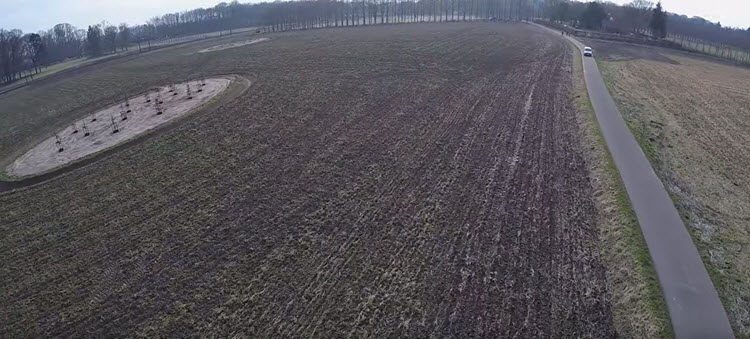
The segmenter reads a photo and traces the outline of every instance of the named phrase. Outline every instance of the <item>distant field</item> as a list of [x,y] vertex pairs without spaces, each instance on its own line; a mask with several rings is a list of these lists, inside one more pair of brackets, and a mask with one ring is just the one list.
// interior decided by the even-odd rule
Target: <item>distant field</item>
[[[129,44],[129,49],[110,54],[105,55],[98,57],[82,57],[70,59],[62,62],[56,63],[42,69],[40,73],[33,75],[33,82],[45,77],[61,71],[91,63],[97,62],[102,60],[133,53],[138,51],[138,43]],[[148,46],[153,47],[163,47],[177,44],[186,43],[202,39],[219,37],[230,34],[230,31],[218,31],[200,34],[157,40],[140,44],[143,50],[148,50]],[[27,76],[10,84],[0,86],[0,93],[4,89],[21,84],[31,78]],[[232,30],[232,34],[236,34],[241,33],[255,31],[257,27],[250,27]]]
[[667,38],[670,40],[681,44],[685,49],[702,53],[730,60],[743,64],[750,64],[750,53],[747,51],[734,48],[723,48],[715,46],[711,44],[699,41],[692,41],[675,38]]
[[750,232],[750,112],[750,69],[714,62],[708,59],[662,49],[591,41],[598,54],[598,62],[608,86],[630,126],[674,198],[680,211],[687,223],[722,299],[736,333],[742,337],[750,337]]
[[45,68],[38,74],[33,77],[36,79],[41,78],[47,75],[53,74],[62,70],[79,65],[91,60],[92,59],[82,57],[68,60],[63,62],[57,63]]
[[[33,81],[36,81],[47,76],[51,75],[64,70],[83,65],[84,64],[101,60],[112,57],[114,55],[101,56],[103,57],[94,58],[80,57],[53,64],[47,67],[44,67],[40,73],[33,75]],[[32,79],[28,76],[25,77],[20,79],[15,82],[6,85],[0,86],[0,91],[8,87],[16,86]]]
[[[248,40],[250,34],[198,41],[131,58],[121,59],[27,87],[0,99],[0,146],[0,158],[6,164],[19,153],[86,114],[148,88],[213,75],[240,74],[253,83],[237,100],[191,115],[179,125],[153,138],[38,186],[0,196],[0,301],[0,337],[214,336],[219,337],[474,337],[609,338],[621,334],[663,333],[649,316],[649,284],[639,277],[633,258],[620,267],[612,254],[634,235],[625,233],[602,249],[600,222],[611,217],[623,202],[611,202],[602,214],[600,198],[616,195],[617,189],[595,177],[588,151],[603,146],[584,137],[581,86],[573,52],[565,40],[523,23],[449,23],[382,26],[266,34],[270,41],[206,53],[196,51]],[[635,317],[626,317],[611,304],[613,294],[619,305],[639,308]]]

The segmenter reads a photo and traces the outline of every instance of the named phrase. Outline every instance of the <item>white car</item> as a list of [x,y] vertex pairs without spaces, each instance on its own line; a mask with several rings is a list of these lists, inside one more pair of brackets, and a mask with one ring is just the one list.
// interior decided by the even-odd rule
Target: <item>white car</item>
[[591,48],[592,47],[584,47],[583,55],[586,57],[593,57],[593,52]]

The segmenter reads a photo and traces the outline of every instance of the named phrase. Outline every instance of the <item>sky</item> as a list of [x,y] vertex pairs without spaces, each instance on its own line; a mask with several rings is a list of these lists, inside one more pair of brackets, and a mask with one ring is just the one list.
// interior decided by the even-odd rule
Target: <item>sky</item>
[[[58,23],[66,22],[80,28],[85,28],[89,25],[99,23],[104,20],[115,25],[124,22],[132,25],[145,23],[151,17],[167,13],[202,7],[211,7],[222,0],[35,0],[0,0],[0,28],[11,29],[17,28],[27,32],[46,30]],[[703,17],[714,22],[719,21],[725,26],[748,28],[750,24],[750,0],[662,0],[663,6],[668,12]],[[623,4],[631,0],[611,0],[616,3]]]
[[192,9],[200,7],[212,7],[223,0],[0,0],[0,28],[9,29],[20,29],[26,32],[36,32],[40,30],[46,30],[58,23],[69,23],[79,28],[85,28],[89,25],[99,23],[105,20],[111,24],[117,25],[124,22],[132,25],[145,23],[149,18],[167,13]]
[[[662,0],[663,8],[670,13],[683,14],[690,17],[695,16],[699,16],[714,22],[721,22],[723,26],[729,26],[747,29],[750,25],[750,0]],[[633,0],[613,0],[613,2],[620,4],[628,3]],[[655,2],[659,0],[650,0]]]

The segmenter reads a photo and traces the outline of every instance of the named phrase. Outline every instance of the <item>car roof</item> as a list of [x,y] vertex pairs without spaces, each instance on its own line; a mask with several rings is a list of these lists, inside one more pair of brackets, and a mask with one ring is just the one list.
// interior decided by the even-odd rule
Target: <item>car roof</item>
[[583,49],[587,50],[591,50],[591,47],[586,47]]

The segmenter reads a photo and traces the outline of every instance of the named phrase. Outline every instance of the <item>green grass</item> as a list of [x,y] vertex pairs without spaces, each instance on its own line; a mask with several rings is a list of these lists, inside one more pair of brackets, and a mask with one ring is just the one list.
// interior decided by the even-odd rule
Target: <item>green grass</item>
[[3,171],[0,171],[0,181],[16,181],[17,179],[16,177],[9,175],[5,170],[1,170]]
[[91,59],[85,57],[81,57],[58,63],[45,68],[42,72],[40,72],[38,76],[41,77],[45,75],[53,74],[60,71],[83,64]]
[[[94,58],[82,57],[71,59],[48,66],[43,68],[41,72],[33,75],[33,81],[35,81],[45,77],[59,72],[86,64],[109,58],[115,55],[107,55],[103,56]],[[26,76],[6,85],[11,85],[19,83],[30,76]]]
[[[641,122],[637,119],[625,119],[626,124],[644,153],[651,164],[657,164],[658,158],[658,146],[655,142],[651,141],[646,127],[644,122]],[[599,67],[603,79],[606,85],[614,83],[613,75],[609,71],[608,67]],[[621,112],[626,113],[632,110],[628,103],[622,101],[619,97],[613,96],[614,101]],[[614,63],[618,61],[606,61]],[[599,63],[602,61],[596,61]]]

